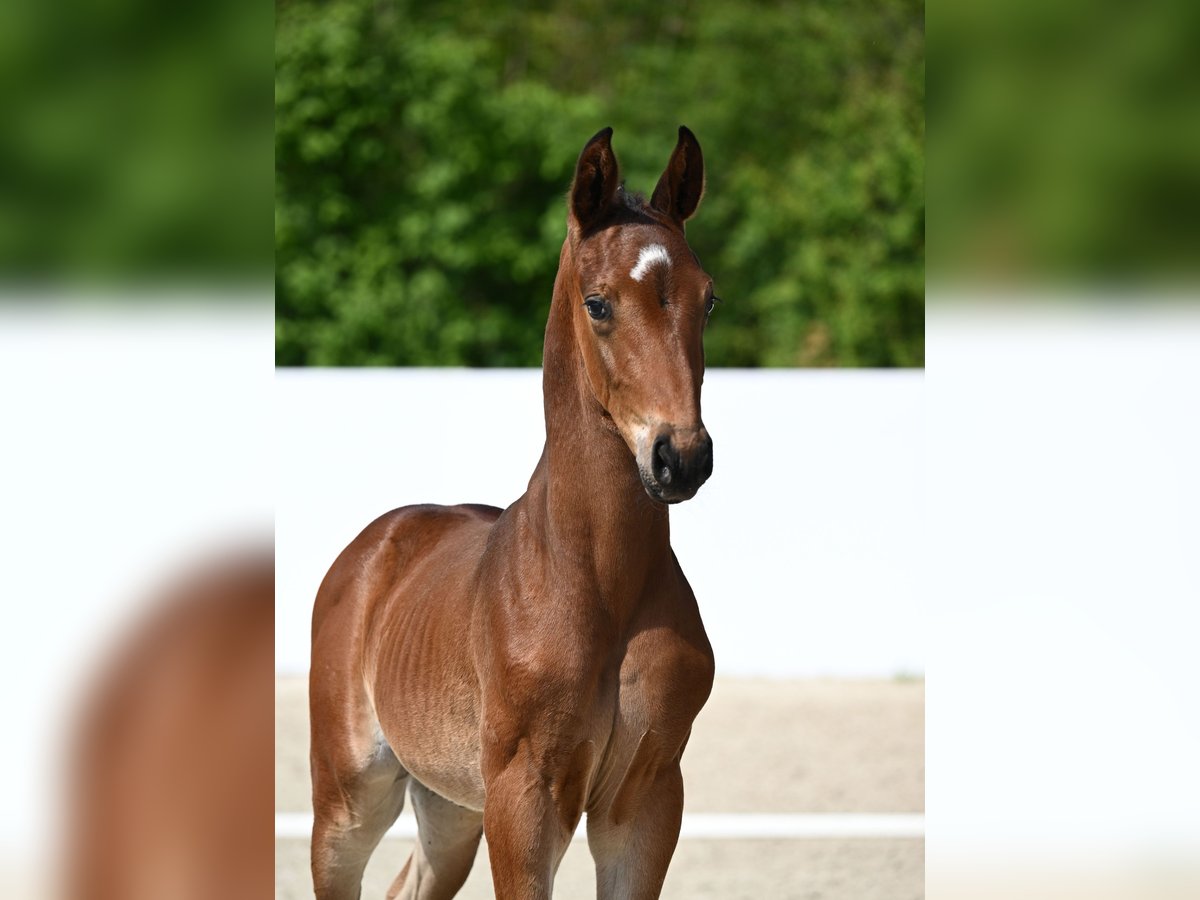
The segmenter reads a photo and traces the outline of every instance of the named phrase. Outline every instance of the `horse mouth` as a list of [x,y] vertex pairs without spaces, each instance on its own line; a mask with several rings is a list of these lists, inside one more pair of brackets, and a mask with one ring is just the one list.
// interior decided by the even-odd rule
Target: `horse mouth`
[[699,489],[699,484],[681,488],[674,488],[669,485],[663,485],[653,474],[639,468],[639,472],[643,486],[648,496],[653,500],[663,504],[672,505],[680,503],[690,499],[695,496]]

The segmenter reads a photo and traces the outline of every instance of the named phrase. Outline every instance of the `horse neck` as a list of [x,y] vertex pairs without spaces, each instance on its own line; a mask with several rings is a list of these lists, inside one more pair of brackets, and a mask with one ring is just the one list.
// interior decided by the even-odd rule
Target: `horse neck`
[[588,573],[604,595],[615,601],[637,594],[670,553],[668,508],[650,499],[643,488],[633,455],[591,391],[573,333],[572,316],[576,303],[580,303],[569,242],[563,248],[546,332],[543,373],[546,443],[543,457],[531,481],[531,494],[538,494],[545,502],[537,505],[552,562],[564,562],[570,570]]

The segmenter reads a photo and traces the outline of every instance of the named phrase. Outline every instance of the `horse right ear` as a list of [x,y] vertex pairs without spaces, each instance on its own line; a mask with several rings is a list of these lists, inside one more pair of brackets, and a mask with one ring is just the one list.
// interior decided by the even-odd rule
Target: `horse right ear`
[[599,132],[588,141],[579,157],[570,193],[570,215],[573,222],[580,230],[586,230],[599,222],[614,201],[619,185],[619,178],[617,161],[611,145],[612,128],[608,127]]

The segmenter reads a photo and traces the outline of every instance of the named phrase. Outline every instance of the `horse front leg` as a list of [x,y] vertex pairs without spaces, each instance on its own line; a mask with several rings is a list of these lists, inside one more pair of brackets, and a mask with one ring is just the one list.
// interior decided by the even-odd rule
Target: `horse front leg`
[[683,811],[683,784],[678,757],[651,776],[638,792],[636,804],[633,808],[589,810],[587,821],[588,843],[596,865],[598,900],[650,900],[660,896],[665,877],[678,840]]
[[484,753],[491,765],[485,765],[486,800],[484,810],[484,825],[497,900],[543,900],[552,896],[554,877],[582,815],[595,749],[593,741],[577,741],[557,736],[529,735],[508,744],[507,753],[497,747]]

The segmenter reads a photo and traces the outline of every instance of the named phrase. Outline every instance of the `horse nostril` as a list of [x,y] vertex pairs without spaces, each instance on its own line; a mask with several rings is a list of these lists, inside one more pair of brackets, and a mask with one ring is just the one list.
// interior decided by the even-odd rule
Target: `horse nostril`
[[655,474],[660,483],[664,485],[670,484],[673,478],[674,472],[678,465],[678,458],[668,438],[660,437],[654,442],[652,458],[655,466]]

